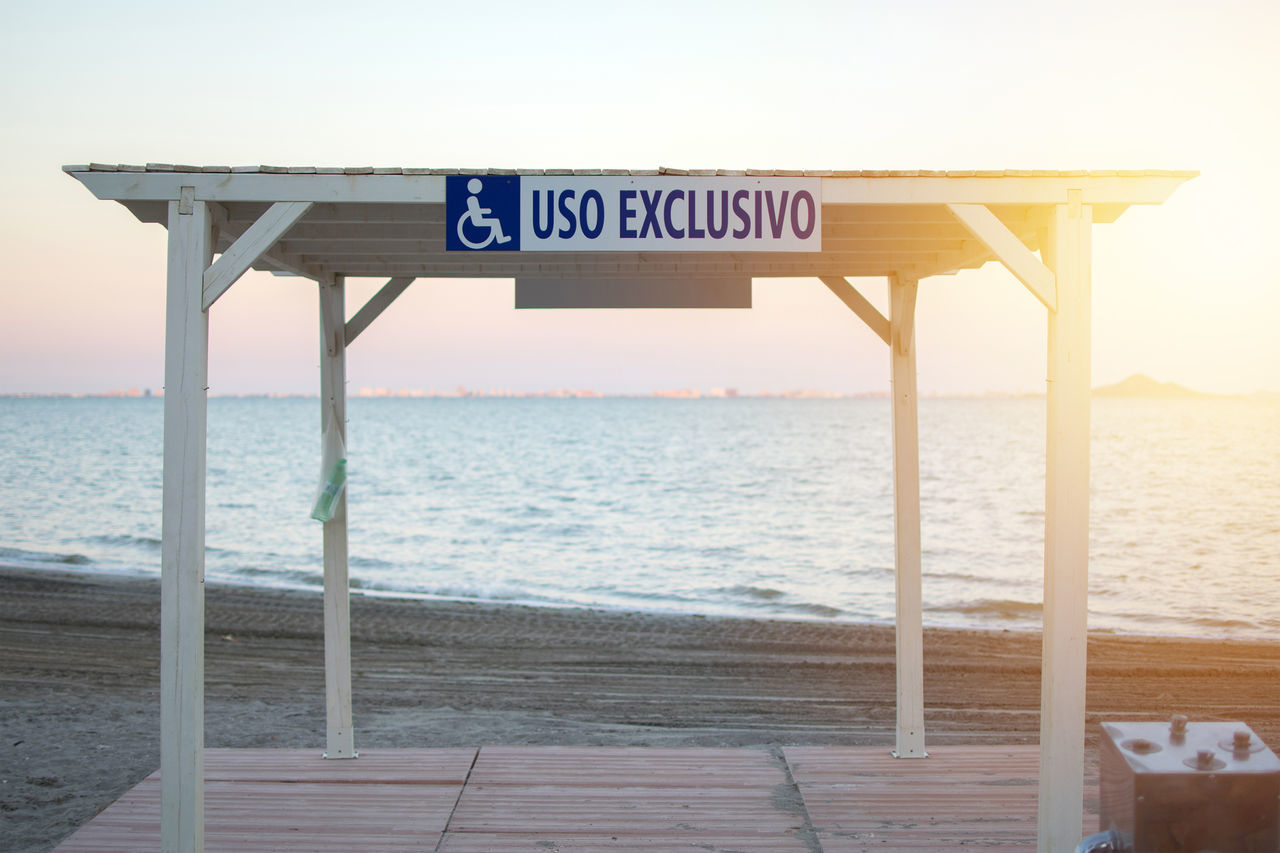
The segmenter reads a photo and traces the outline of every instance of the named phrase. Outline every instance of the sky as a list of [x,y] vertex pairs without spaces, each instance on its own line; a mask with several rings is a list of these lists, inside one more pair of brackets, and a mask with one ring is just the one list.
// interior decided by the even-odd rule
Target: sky
[[[1094,227],[1093,382],[1099,386],[1138,373],[1220,394],[1280,389],[1280,277],[1269,253],[1280,230],[1280,65],[1280,4],[1273,2],[945,2],[519,3],[145,2],[51,2],[10,4],[0,35],[0,393],[86,393],[162,386],[165,231],[137,221],[118,203],[98,201],[60,167],[87,162],[458,167],[889,169],[1199,169],[1164,205],[1132,208],[1115,223]],[[747,393],[804,388],[860,393],[888,389],[888,352],[816,279],[757,280],[751,311],[514,311],[511,281],[420,280],[353,346],[347,361],[350,387],[516,389],[589,388],[616,393],[731,386]],[[990,263],[981,270],[921,282],[917,311],[919,388],[926,395],[1044,390],[1046,311],[1005,269]],[[250,272],[211,310],[211,393],[313,393],[318,387],[317,299],[310,282]],[[349,282],[348,314],[382,282]],[[885,281],[866,278],[857,287],[884,309]]]

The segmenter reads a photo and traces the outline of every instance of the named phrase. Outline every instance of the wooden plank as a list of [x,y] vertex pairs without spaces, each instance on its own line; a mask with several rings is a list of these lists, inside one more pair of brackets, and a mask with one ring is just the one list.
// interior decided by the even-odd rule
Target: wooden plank
[[900,780],[908,784],[935,776],[948,778],[1018,778],[1032,780],[1036,779],[1038,764],[1038,747],[1034,745],[1019,745],[1006,747],[950,745],[932,747],[932,760],[921,762],[904,762],[893,759],[886,748],[874,747],[785,747],[783,751],[794,780],[801,785],[843,784],[866,779],[888,782]]
[[691,788],[705,785],[716,787],[768,787],[785,782],[785,774],[771,754],[763,750],[698,748],[661,749],[649,748],[486,746],[480,751],[471,774],[471,783],[482,785],[598,785],[608,787],[633,786]]
[[[384,175],[348,173],[343,175],[314,174],[244,173],[233,168],[231,174],[160,172],[85,171],[69,173],[102,199],[176,200],[179,185],[195,185],[198,197],[210,201],[414,202],[419,203],[444,203],[444,175]],[[1144,175],[1099,177],[1003,177],[999,180],[981,177],[831,177],[821,178],[823,203],[923,205],[952,203],[965,204],[1063,204],[1069,190],[1082,189],[1084,204],[1162,204],[1191,174]]]
[[839,276],[818,276],[823,283],[848,307],[864,321],[886,344],[890,343],[890,322],[844,278]]
[[[287,273],[305,278],[318,279],[320,275],[319,268],[303,266],[299,259],[283,251],[280,243],[278,243],[261,254],[250,268],[255,270]],[[230,248],[239,233],[237,229],[225,226],[219,228],[219,251],[224,252]]]
[[962,204],[951,204],[947,207],[956,217],[977,239],[987,246],[1012,274],[1020,280],[1051,312],[1056,310],[1057,292],[1054,274],[989,209],[982,205]]
[[241,235],[219,259],[203,272],[203,307],[205,311],[268,250],[310,209],[311,204],[306,202],[280,202],[272,205],[270,209]]
[[[408,276],[418,278],[444,277],[466,279],[484,278],[547,277],[564,275],[567,268],[575,275],[609,275],[639,277],[655,277],[686,274],[702,276],[725,275],[748,275],[754,278],[785,278],[830,276],[881,277],[896,272],[919,279],[982,265],[987,259],[972,260],[962,266],[946,263],[921,260],[919,264],[903,264],[900,256],[889,262],[857,262],[846,260],[834,260],[801,264],[777,263],[705,262],[686,264],[677,262],[664,264],[650,263],[635,265],[586,260],[571,266],[530,262],[487,265],[483,267],[448,261],[421,263],[391,263],[379,260],[345,263],[326,268],[351,277],[373,277]],[[322,269],[318,260],[308,268]]]
[[208,315],[201,307],[202,277],[213,252],[213,223],[208,204],[193,201],[188,212],[176,201],[169,203],[166,319],[161,579],[161,697],[160,747],[162,768],[170,781],[164,790],[164,836],[166,850],[200,850],[203,843],[204,633],[204,594]]
[[351,319],[346,322],[344,329],[345,344],[349,346],[381,313],[395,301],[415,279],[411,277],[399,277],[391,279],[372,297],[367,301]]
[[262,254],[252,268],[265,271],[288,273],[310,279],[317,280],[323,275],[322,268],[312,265],[304,265],[299,259],[281,251],[277,245]]
[[198,197],[210,201],[313,202],[358,202],[367,203],[398,202],[443,204],[445,196],[445,176],[381,175],[365,174],[313,174],[303,175],[264,171],[242,172],[234,166],[231,174],[81,172],[72,174],[100,198],[147,200],[167,200],[177,197],[176,188],[184,183],[196,187]]
[[[359,237],[349,236],[330,238],[307,237],[291,233],[276,247],[285,253],[310,258],[318,254],[340,258],[368,256],[402,256],[443,255],[457,257],[445,251],[445,232],[443,227],[432,226],[427,233],[406,237],[381,234],[374,237]],[[898,254],[957,252],[963,250],[970,236],[967,232],[956,236],[929,238],[888,236],[865,238],[859,234],[824,236],[823,253],[883,255],[887,253]],[[530,254],[543,255],[548,253],[539,252]]]
[[594,785],[523,786],[513,785],[485,786],[472,782],[464,790],[449,826],[449,832],[523,833],[561,835],[586,834],[633,834],[690,838],[749,830],[755,834],[785,835],[800,828],[803,820],[796,814],[775,808],[772,789],[742,788],[603,787]]
[[[340,222],[320,219],[317,214],[321,206],[313,207],[305,222],[296,225],[285,240],[289,244],[362,242],[443,240],[445,235],[443,212],[438,206],[424,206],[431,210],[441,210],[440,216],[416,215],[411,219],[396,218],[374,221],[366,218],[351,222]],[[950,221],[939,223],[910,219],[900,222],[859,221],[855,222],[823,222],[824,250],[830,248],[828,240],[892,240],[906,243],[935,240],[966,240],[971,234],[948,214]],[[253,221],[245,222],[236,217],[231,224],[246,229]]]
[[440,849],[444,851],[587,850],[739,849],[746,851],[810,851],[802,838],[803,819],[798,809],[781,807],[777,792],[788,785],[783,768],[774,756],[764,750],[536,747],[484,747],[480,754]]
[[601,834],[600,835],[469,833],[447,833],[439,849],[440,853],[553,853],[598,853],[602,851],[622,851],[626,853],[669,853],[673,851],[732,851],[736,853],[814,853],[814,848],[795,834],[775,834],[761,835],[736,832],[717,833],[713,837],[695,836],[686,837]]
[[[303,782],[277,783],[213,781],[205,784],[206,819],[205,850],[212,851],[271,851],[432,850],[438,844],[455,803],[460,785],[377,784],[363,785]],[[150,779],[136,787],[57,848],[60,853],[119,850],[160,851],[160,781]]]
[[902,262],[933,262],[945,254],[932,250],[804,253],[732,252],[706,253],[668,252],[637,255],[618,253],[587,253],[513,252],[491,253],[483,260],[459,258],[460,253],[443,251],[398,253],[390,245],[386,251],[369,253],[349,253],[321,248],[294,253],[293,257],[302,265],[325,264],[335,269],[364,264],[453,264],[476,273],[528,265],[558,265],[561,274],[574,273],[579,265],[589,263],[636,270],[638,275],[651,265],[684,268],[686,264],[713,263],[723,266],[730,263],[749,268],[759,264],[780,264],[793,272],[810,264],[839,265],[844,262],[880,264],[886,273]]
[[[915,762],[894,761],[884,750],[865,747],[788,747],[783,750],[823,850],[838,853],[869,850],[898,851],[933,851],[963,846],[1031,851],[1035,849],[1036,831],[1038,748],[1032,745],[1003,748],[984,746],[933,746],[930,760]],[[1076,834],[1071,846],[1096,824],[1096,813],[1077,811]]]
[[308,781],[328,781],[346,783],[371,783],[461,784],[466,780],[477,755],[476,748],[452,748],[448,749],[382,749],[362,750],[358,761],[325,761],[317,749],[206,749],[205,754],[205,777],[207,781],[301,782]]

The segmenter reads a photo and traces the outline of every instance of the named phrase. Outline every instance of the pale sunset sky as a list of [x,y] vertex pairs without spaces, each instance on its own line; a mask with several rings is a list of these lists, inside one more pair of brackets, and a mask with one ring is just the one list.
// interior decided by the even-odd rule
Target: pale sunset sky
[[[1280,2],[1017,2],[526,3],[114,2],[8,3],[0,30],[0,260],[0,392],[92,392],[162,385],[165,231],[93,196],[59,167],[87,162],[455,167],[898,169],[1190,169],[1202,171],[1161,206],[1131,208],[1118,222],[1094,227],[1094,385],[1140,372],[1209,392],[1280,391],[1280,276],[1269,254],[1280,241]],[[419,280],[352,349],[348,363],[350,385],[401,388],[591,388],[614,393],[721,386],[754,392],[804,388],[857,392],[888,388],[886,348],[816,280],[757,280],[753,311],[514,312],[511,281]],[[1041,392],[1045,368],[1045,310],[1002,266],[922,281],[918,306],[919,383],[922,393]],[[211,312],[210,386],[213,393],[314,392],[319,384],[315,287],[307,281],[250,273]],[[348,313],[382,282],[351,282]],[[878,305],[886,303],[884,280],[855,282]]]

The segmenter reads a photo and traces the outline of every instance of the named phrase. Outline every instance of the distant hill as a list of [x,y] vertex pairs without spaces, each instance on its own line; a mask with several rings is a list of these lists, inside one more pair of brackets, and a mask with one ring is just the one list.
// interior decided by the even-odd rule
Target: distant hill
[[1203,397],[1208,395],[1171,382],[1160,382],[1142,374],[1135,374],[1115,384],[1095,388],[1092,392],[1094,396],[1109,397]]

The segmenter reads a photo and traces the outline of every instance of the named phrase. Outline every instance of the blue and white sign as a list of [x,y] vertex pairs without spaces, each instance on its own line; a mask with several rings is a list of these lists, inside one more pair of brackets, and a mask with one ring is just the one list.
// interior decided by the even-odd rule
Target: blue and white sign
[[815,252],[821,250],[821,178],[659,176],[647,177],[547,176],[487,176],[446,176],[446,246],[449,251],[544,251]]
[[512,176],[446,176],[446,209],[447,213],[446,246],[447,251],[520,251],[520,178]]

